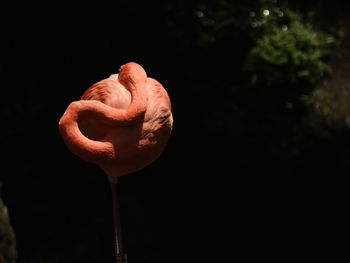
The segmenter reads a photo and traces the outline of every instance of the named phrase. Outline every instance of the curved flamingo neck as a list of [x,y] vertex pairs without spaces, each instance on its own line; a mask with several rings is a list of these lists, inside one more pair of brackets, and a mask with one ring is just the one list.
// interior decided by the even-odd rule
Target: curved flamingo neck
[[147,79],[147,75],[143,68],[135,63],[131,62],[122,66],[119,71],[119,76],[117,80],[131,93],[131,102],[128,108],[126,109],[125,116],[123,116],[126,120],[139,119],[143,117],[147,109],[148,102]]
[[[107,81],[119,81],[131,94],[131,102],[126,109],[114,108],[96,100],[82,100],[73,102],[69,105],[65,113],[62,117],[59,124],[60,130],[66,143],[70,150],[82,158],[88,161],[99,164],[109,160],[116,160],[117,154],[112,143],[107,141],[97,141],[89,139],[80,131],[78,123],[83,118],[92,119],[112,127],[115,126],[131,126],[142,122],[148,105],[147,76],[142,67],[135,63],[129,63],[122,66],[117,80],[109,79]],[[92,90],[97,83],[90,88]]]

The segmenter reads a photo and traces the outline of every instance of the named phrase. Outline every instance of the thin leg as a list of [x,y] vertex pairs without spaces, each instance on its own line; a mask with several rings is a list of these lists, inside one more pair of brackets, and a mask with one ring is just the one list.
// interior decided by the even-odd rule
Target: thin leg
[[119,207],[117,191],[117,185],[113,183],[111,183],[111,187],[113,206],[113,217],[115,240],[115,247],[116,263],[127,263],[127,256],[124,252],[123,244],[122,241],[121,228],[119,211]]

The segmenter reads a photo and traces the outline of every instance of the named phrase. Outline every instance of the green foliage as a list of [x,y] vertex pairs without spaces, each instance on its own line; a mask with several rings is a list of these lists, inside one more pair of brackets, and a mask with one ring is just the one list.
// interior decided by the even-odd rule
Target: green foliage
[[[336,14],[334,20],[327,19],[327,10],[322,11],[315,5],[309,4],[310,8],[298,9],[298,4],[288,0],[260,0],[256,1],[230,0],[209,1],[205,0],[196,0],[187,12],[186,26],[181,31],[187,32],[187,38],[182,35],[180,43],[186,42],[188,46],[204,49],[213,54],[214,62],[225,62],[229,67],[222,68],[215,77],[225,83],[232,83],[219,88],[226,87],[230,96],[226,96],[224,105],[232,105],[249,124],[257,119],[262,122],[260,132],[262,141],[267,141],[266,148],[280,158],[288,159],[301,156],[306,146],[333,136],[330,127],[340,120],[350,128],[349,102],[350,90],[347,84],[348,71],[343,74],[341,84],[338,70],[334,65],[334,51],[339,48],[340,40],[344,39],[346,33]],[[349,58],[338,63],[343,69]],[[230,76],[229,80],[223,78],[222,70]],[[328,79],[334,79],[338,81],[333,80],[326,85],[323,83]],[[332,55],[332,69],[330,62]],[[213,87],[218,85],[217,80]]]
[[[276,85],[295,85],[303,83],[314,85],[326,74],[331,72],[330,66],[326,63],[326,59],[329,54],[329,47],[334,41],[333,37],[315,32],[310,24],[303,24],[297,15],[288,10],[285,12],[288,16],[289,23],[282,24],[276,19],[263,20],[264,32],[261,37],[257,37],[255,44],[248,55],[245,66],[248,71],[252,72],[252,84],[261,84],[269,86]],[[267,8],[264,14],[268,14]],[[259,22],[253,22],[255,26]]]
[[303,22],[300,15],[275,0],[262,0],[255,2],[221,0],[214,3],[199,2],[194,12],[199,27],[198,42],[203,48],[223,39],[236,38],[235,45],[243,39],[250,48],[242,67],[252,75],[251,83],[266,86],[275,86],[279,85],[288,86],[309,85],[310,89],[324,76],[331,73],[331,69],[327,63],[327,59],[330,53],[330,48],[335,41],[333,36],[315,31],[310,23]]

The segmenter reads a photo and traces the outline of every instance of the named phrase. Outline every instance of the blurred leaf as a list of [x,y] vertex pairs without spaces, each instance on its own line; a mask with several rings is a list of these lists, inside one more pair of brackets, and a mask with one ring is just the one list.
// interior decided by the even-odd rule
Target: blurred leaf
[[[300,81],[314,84],[326,74],[331,72],[330,68],[325,61],[329,53],[329,48],[333,41],[332,37],[324,34],[318,34],[312,29],[311,25],[302,23],[297,15],[291,15],[291,20],[287,30],[282,29],[274,22],[270,25],[266,25],[265,34],[257,38],[254,46],[248,56],[245,65],[246,70],[252,72],[255,79],[258,74],[259,85],[278,85],[290,83],[297,85]],[[291,14],[291,10],[287,13]]]

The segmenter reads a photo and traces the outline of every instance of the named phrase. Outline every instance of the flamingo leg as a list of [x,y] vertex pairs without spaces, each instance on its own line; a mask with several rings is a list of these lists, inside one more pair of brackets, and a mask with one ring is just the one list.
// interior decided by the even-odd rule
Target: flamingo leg
[[114,236],[115,234],[115,249],[116,263],[127,263],[127,256],[125,252],[124,251],[121,232],[121,227],[119,209],[118,196],[117,191],[117,187],[116,183],[110,183],[111,187],[112,196],[113,212]]

